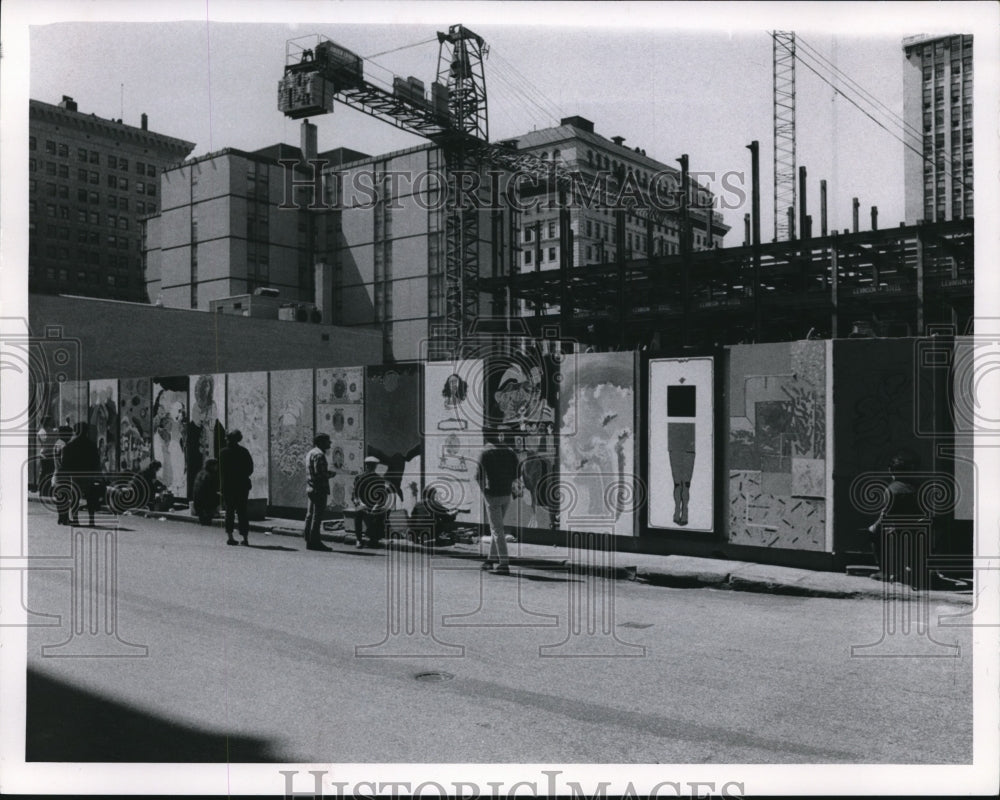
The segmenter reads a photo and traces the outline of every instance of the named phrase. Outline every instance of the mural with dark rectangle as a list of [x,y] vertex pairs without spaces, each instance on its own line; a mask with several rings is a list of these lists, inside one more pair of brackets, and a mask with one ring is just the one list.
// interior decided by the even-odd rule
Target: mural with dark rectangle
[[377,471],[385,476],[395,491],[397,507],[411,511],[418,499],[422,480],[422,461],[423,443],[420,416],[420,373],[416,365],[366,367],[364,393],[365,455],[378,457],[381,463]]
[[120,431],[119,446],[120,466],[123,471],[140,472],[147,467],[152,459],[152,386],[149,378],[126,378],[119,381],[119,425]]
[[635,492],[635,356],[632,352],[567,355],[562,363],[559,399],[559,473],[561,482],[568,487],[571,498],[561,496],[560,525],[569,530],[632,536],[635,532],[634,506]]
[[188,424],[189,420],[188,399],[190,382],[188,376],[173,377],[153,377],[152,382],[152,457],[162,464],[158,477],[176,499],[189,498],[189,489],[187,477],[187,449],[189,445]]
[[649,527],[708,532],[714,530],[714,415],[713,388],[714,360],[710,357],[652,359],[649,363],[649,452],[648,489]]
[[827,430],[827,377],[828,343],[823,341],[733,346],[729,353],[729,398],[730,430],[727,460],[729,479],[729,541],[734,544],[820,551],[828,549]]

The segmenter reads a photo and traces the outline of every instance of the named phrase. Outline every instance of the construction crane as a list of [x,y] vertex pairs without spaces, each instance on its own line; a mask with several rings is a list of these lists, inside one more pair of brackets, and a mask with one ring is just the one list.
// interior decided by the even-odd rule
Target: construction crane
[[[278,87],[278,109],[293,120],[332,112],[335,100],[396,127],[430,139],[442,149],[450,197],[459,197],[458,179],[470,172],[479,172],[485,165],[529,175],[554,192],[578,194],[589,191],[592,198],[594,187],[581,185],[580,177],[555,163],[516,149],[516,145],[489,142],[487,93],[483,66],[490,50],[482,37],[460,24],[437,34],[439,46],[437,73],[428,98],[422,81],[414,77],[394,77],[391,91],[366,79],[363,58],[321,35],[302,37],[286,42],[286,65]],[[459,340],[479,313],[479,270],[480,212],[468,204],[449,204],[445,222],[445,328],[452,343]],[[632,211],[650,222],[666,223],[668,216],[647,202]],[[561,216],[562,240],[571,242],[568,212]],[[598,187],[600,197],[609,197],[608,186]],[[636,194],[646,195],[636,186]]]
[[795,75],[796,48],[795,33],[786,31],[772,31],[773,90],[774,181],[774,234],[776,242],[794,238],[794,210],[796,206],[796,116],[795,112],[796,98]]

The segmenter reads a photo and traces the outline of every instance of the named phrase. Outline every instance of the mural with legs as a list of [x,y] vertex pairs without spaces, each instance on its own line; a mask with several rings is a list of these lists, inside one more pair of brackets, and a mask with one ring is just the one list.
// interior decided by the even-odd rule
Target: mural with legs
[[177,499],[189,497],[186,465],[189,413],[188,406],[189,380],[187,376],[176,377],[153,377],[152,382],[153,405],[152,410],[152,451],[153,459],[161,463],[160,480]]
[[92,380],[89,385],[90,397],[88,412],[88,435],[97,446],[100,457],[102,471],[108,473],[118,472],[119,427],[118,400],[118,381],[114,379]]
[[714,425],[713,380],[714,360],[710,357],[653,359],[649,363],[649,497],[649,527],[710,532],[714,530]]

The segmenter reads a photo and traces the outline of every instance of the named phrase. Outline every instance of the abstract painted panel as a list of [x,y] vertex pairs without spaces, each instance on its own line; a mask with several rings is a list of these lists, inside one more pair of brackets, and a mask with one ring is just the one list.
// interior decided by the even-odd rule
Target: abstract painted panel
[[654,359],[649,362],[649,438],[648,501],[650,527],[712,532],[714,528],[714,447],[713,358],[684,358]]
[[88,412],[88,435],[97,446],[100,457],[102,471],[109,473],[118,472],[119,413],[118,408],[118,381],[114,379],[92,380],[89,385],[90,397]]
[[148,467],[152,457],[152,391],[150,378],[129,378],[119,381],[120,458],[120,466],[123,471],[139,472]]
[[254,470],[251,476],[250,499],[268,499],[269,475],[268,465],[269,443],[268,400],[268,374],[264,372],[230,373],[226,380],[225,400],[227,427],[228,431],[239,430],[242,434],[241,444],[249,451],[254,463]]
[[161,463],[159,478],[176,498],[185,498],[189,496],[186,466],[186,449],[188,445],[188,425],[189,419],[188,406],[189,380],[187,376],[166,378],[154,377],[152,382],[153,402],[153,458]]
[[304,507],[306,503],[306,478],[305,455],[312,448],[314,404],[313,370],[289,370],[270,373],[270,505],[289,507]]
[[827,343],[819,340],[787,343],[737,346],[730,349],[730,434],[728,454],[730,514],[729,541],[736,544],[824,551],[827,546],[828,483],[827,478]]
[[192,481],[207,460],[211,458],[218,458],[218,453],[225,445],[226,381],[224,374],[204,374],[191,377],[189,441],[187,470]]
[[384,475],[395,490],[399,507],[411,510],[418,499],[422,477],[422,458],[423,446],[420,417],[419,371],[416,365],[365,367],[365,455],[378,457],[382,463],[377,470]]
[[563,528],[575,531],[610,532],[619,535],[635,536],[634,504],[636,496],[635,451],[635,357],[633,353],[592,353],[565,357],[562,365],[559,404],[560,480],[567,490],[561,493],[560,523]]
[[426,363],[424,373],[424,403],[425,485],[436,487],[440,501],[450,508],[459,508],[459,523],[478,523],[483,520],[481,495],[475,480],[477,460],[484,445],[483,428],[483,395],[484,363],[479,358],[442,363]]

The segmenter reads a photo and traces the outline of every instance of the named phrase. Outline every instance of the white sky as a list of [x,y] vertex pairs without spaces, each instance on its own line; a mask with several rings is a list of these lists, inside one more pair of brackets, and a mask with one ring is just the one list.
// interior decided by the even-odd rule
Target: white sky
[[[772,48],[768,29],[795,29],[800,38],[895,113],[902,116],[902,36],[935,28],[919,15],[897,14],[874,34],[861,27],[855,5],[810,6],[796,18],[792,4],[774,13],[758,5],[740,4],[733,13],[691,13],[692,8],[655,4],[557,4],[555,17],[546,4],[445,4],[415,14],[399,4],[276,4],[246,3],[240,13],[227,3],[179,4],[172,17],[193,17],[189,22],[107,22],[127,10],[111,4],[78,4],[86,16],[42,1],[54,11],[30,29],[30,97],[56,104],[64,94],[75,98],[80,111],[139,125],[140,112],[148,113],[150,129],[196,142],[195,155],[226,147],[255,149],[280,141],[298,144],[299,122],[285,118],[276,108],[276,85],[282,73],[286,39],[320,32],[363,56],[429,40],[449,24],[461,21],[483,36],[492,48],[486,66],[492,140],[555,124],[560,116],[579,114],[593,121],[598,134],[626,136],[626,144],[671,165],[680,154],[689,153],[691,170],[745,171],[749,189],[749,141],[759,139],[761,149],[762,234],[766,242],[772,235]],[[828,180],[830,228],[850,226],[852,196],[860,197],[863,229],[868,226],[868,207],[878,205],[882,228],[903,221],[903,146],[809,71],[797,66],[797,164],[807,166],[809,212],[819,230],[819,179]],[[423,141],[338,104],[334,114],[317,118],[321,150],[345,145],[374,155]],[[376,59],[395,74],[419,76],[429,86],[437,69],[437,41]],[[742,243],[744,207],[722,210],[733,229],[725,244]],[[536,105],[525,100],[510,65],[534,85]],[[963,30],[956,12],[945,20],[945,30]],[[295,25],[247,21],[269,19],[301,18]],[[406,24],[393,22],[405,11],[417,21]],[[368,69],[366,74],[390,80],[388,72]],[[360,25],[330,21],[336,19],[363,19]],[[208,15],[242,21],[210,22]],[[65,21],[89,16],[94,22]]]

